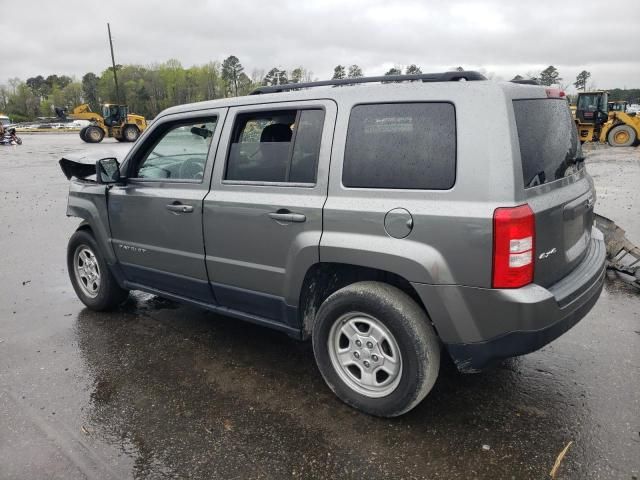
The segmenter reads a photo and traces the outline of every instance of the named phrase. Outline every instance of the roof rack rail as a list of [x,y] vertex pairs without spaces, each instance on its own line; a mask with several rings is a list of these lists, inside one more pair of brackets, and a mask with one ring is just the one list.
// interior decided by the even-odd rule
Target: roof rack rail
[[485,76],[475,71],[451,71],[450,72],[423,74],[399,75],[392,75],[338,79],[300,83],[292,83],[280,85],[265,86],[259,87],[252,91],[251,95],[271,93],[276,93],[307,88],[323,86],[334,86],[358,84],[363,83],[386,82],[397,82],[412,81],[433,82],[466,81],[487,80]]
[[540,83],[537,80],[533,79],[522,79],[518,80],[510,80],[511,83],[521,84],[530,85],[538,85],[539,87]]

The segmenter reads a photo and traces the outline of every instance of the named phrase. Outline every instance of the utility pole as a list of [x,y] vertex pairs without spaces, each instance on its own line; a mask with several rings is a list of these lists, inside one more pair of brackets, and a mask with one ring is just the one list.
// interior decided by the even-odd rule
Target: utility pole
[[112,61],[113,70],[116,92],[116,101],[119,106],[120,103],[119,90],[116,70],[116,66],[115,62],[114,55],[112,40],[110,28],[110,24],[108,23],[107,22],[109,41],[110,45],[110,49]]

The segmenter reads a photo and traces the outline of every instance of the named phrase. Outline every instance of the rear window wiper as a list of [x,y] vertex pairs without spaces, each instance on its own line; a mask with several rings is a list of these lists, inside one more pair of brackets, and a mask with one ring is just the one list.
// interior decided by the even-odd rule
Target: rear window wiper
[[525,188],[541,185],[545,183],[546,183],[546,176],[544,171],[540,171],[534,175],[531,179],[525,186]]

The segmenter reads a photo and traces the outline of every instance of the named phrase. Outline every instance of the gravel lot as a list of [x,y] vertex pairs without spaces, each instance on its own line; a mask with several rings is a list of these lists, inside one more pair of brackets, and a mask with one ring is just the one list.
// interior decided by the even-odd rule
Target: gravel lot
[[[67,183],[56,162],[64,154],[84,148],[123,154],[129,146],[110,141],[97,145],[86,145],[75,134],[24,135],[22,147],[0,147],[0,250],[4,254],[0,271],[0,479],[55,478],[67,479],[154,478],[345,478],[546,479],[558,453],[573,440],[557,476],[562,479],[636,479],[640,477],[640,293],[611,278],[593,311],[572,330],[540,351],[508,362],[489,372],[464,376],[447,366],[431,394],[418,408],[395,421],[367,417],[341,404],[324,384],[315,366],[310,346],[269,330],[139,293],[116,313],[98,314],[83,308],[70,287],[65,264],[66,242],[79,220],[65,218]],[[640,148],[612,148],[590,146],[587,165],[599,191],[596,211],[617,221],[640,244]]]

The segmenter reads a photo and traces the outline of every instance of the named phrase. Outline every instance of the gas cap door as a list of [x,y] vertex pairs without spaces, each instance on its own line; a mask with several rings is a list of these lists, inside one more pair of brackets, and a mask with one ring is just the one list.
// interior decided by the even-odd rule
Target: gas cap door
[[409,211],[403,208],[395,208],[386,213],[384,221],[385,232],[391,237],[400,239],[408,236],[411,232],[413,228],[413,218]]

